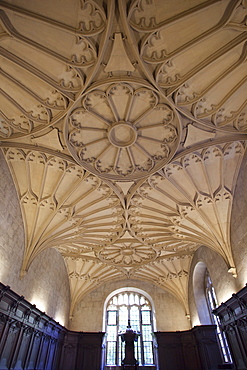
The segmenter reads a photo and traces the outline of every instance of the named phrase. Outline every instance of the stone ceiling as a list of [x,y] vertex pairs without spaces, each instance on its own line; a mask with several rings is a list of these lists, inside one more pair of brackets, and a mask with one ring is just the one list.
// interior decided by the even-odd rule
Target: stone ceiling
[[41,1],[7,0],[0,2],[0,145],[10,169],[17,189],[24,221],[26,241],[21,274],[25,274],[33,260],[46,248],[56,248],[65,260],[71,287],[71,315],[75,305],[82,296],[101,284],[118,279],[134,278],[151,282],[174,294],[188,312],[187,289],[189,268],[193,254],[202,244],[222,255],[232,275],[236,275],[230,240],[230,221],[235,182],[246,145],[247,131],[246,108],[247,0],[168,0],[45,0]]

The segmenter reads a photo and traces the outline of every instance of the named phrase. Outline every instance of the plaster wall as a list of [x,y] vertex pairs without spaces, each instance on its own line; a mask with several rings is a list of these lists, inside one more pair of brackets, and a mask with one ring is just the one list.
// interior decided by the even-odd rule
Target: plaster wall
[[32,263],[27,274],[20,280],[20,272],[22,263],[24,248],[24,230],[21,212],[17,195],[8,167],[1,152],[0,153],[0,280],[3,284],[7,285],[18,294],[23,295],[25,299],[34,304],[41,310],[46,312],[50,316],[61,323],[67,325],[68,321],[70,300],[68,276],[63,259],[59,253],[54,249],[47,250],[41,253]]
[[125,287],[134,287],[142,290],[150,295],[153,301],[154,305],[156,321],[156,327],[157,331],[169,331],[186,330],[190,329],[190,323],[185,315],[185,311],[181,303],[177,300],[175,296],[152,284],[135,280],[121,280],[123,281],[112,282],[99,287],[91,292],[84,296],[76,306],[73,315],[73,320],[70,322],[69,329],[79,331],[102,331],[103,327],[103,310],[105,301],[109,294],[118,289]]

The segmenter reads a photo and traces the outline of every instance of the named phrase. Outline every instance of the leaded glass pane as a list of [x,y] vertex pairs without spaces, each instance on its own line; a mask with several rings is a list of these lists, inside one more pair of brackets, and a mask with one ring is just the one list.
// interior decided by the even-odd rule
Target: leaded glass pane
[[142,295],[140,298],[140,304],[143,305],[144,305],[146,301],[144,297]]
[[151,320],[150,315],[150,311],[143,311],[141,312],[142,320],[142,324],[149,324],[151,323],[150,318]]
[[122,341],[120,337],[119,336],[118,349],[118,362],[119,366],[121,364],[123,359],[124,359],[125,353],[125,343],[123,342]]
[[143,304],[141,309],[144,310],[150,310],[150,309],[149,305],[145,304],[144,306]]
[[131,307],[130,308],[130,318],[131,328],[135,331],[140,331],[140,325],[139,308],[137,306],[133,306]]
[[129,298],[129,305],[133,305],[134,303],[134,294],[132,293],[130,293]]
[[124,303],[124,299],[123,294],[119,294],[118,297],[118,305],[120,305]]
[[106,362],[108,365],[112,365],[115,364],[116,360],[115,356],[116,354],[116,342],[107,342],[107,353]]
[[215,316],[212,314],[212,310],[218,306],[217,300],[214,288],[210,277],[208,271],[206,271],[205,278],[205,290],[207,301],[209,306],[209,310],[211,314],[212,321],[217,327],[217,334],[221,349],[224,362],[227,363],[232,362],[232,360],[225,334],[222,330],[220,326],[219,318]]
[[144,363],[147,364],[153,364],[153,355],[152,342],[143,342],[144,352]]
[[117,311],[108,311],[108,325],[116,325],[117,323]]
[[121,306],[119,309],[119,331],[125,331],[128,324],[128,311],[127,306]]
[[142,326],[142,330],[143,338],[144,341],[152,341],[152,334],[151,325],[144,325],[146,326]]
[[121,337],[117,334],[121,332],[125,331],[128,325],[128,320],[130,320],[131,328],[135,331],[140,332],[140,335],[135,343],[135,357],[140,365],[153,364],[152,330],[151,311],[150,305],[147,299],[139,293],[129,292],[119,293],[110,300],[107,309],[107,332],[106,361],[108,365],[120,365],[125,355],[125,343],[121,341]]
[[107,335],[107,341],[116,341],[117,339],[117,335],[116,331],[117,327],[115,326],[108,326]]

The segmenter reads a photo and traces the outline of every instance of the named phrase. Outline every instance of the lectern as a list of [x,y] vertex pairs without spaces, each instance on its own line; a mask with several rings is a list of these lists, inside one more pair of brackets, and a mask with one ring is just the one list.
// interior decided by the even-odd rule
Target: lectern
[[134,370],[138,369],[138,362],[135,358],[134,351],[134,342],[138,340],[139,333],[131,329],[130,320],[128,320],[128,325],[125,332],[121,333],[121,340],[126,343],[125,344],[125,357],[122,362],[122,370]]

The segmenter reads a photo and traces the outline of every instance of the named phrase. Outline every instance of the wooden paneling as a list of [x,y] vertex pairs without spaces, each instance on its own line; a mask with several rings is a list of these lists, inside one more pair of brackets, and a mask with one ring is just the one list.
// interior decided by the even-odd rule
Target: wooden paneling
[[214,312],[220,319],[222,328],[226,335],[236,368],[240,370],[247,369],[247,286],[246,286],[237,293],[232,295],[230,299],[220,305]]

